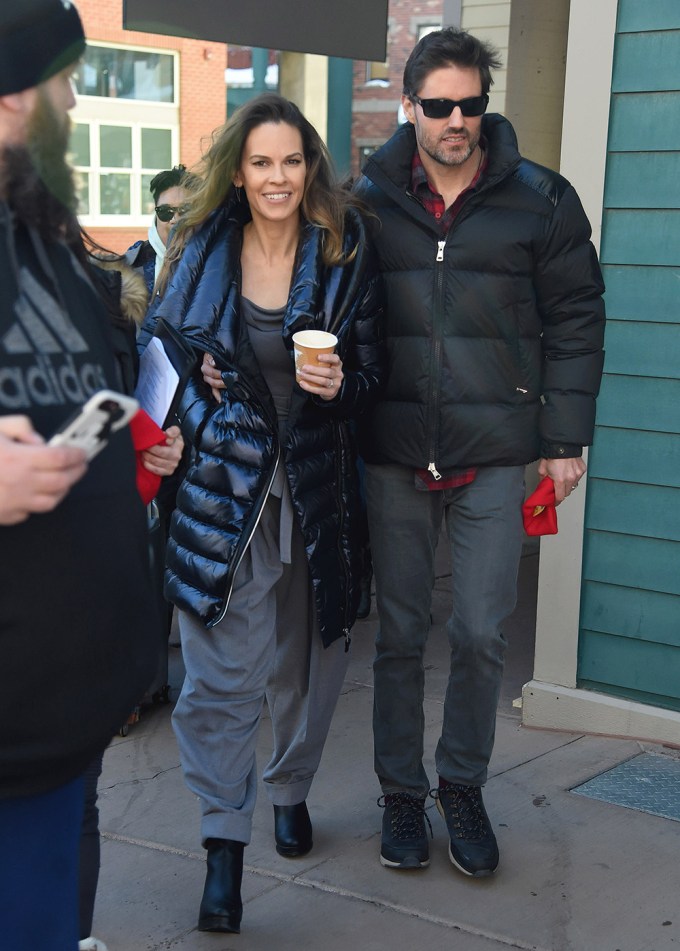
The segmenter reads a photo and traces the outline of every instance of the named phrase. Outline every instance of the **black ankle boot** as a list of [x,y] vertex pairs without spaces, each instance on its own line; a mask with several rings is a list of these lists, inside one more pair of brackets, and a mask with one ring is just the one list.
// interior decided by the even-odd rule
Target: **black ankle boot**
[[207,855],[207,872],[204,890],[199,912],[198,931],[239,933],[242,914],[241,887],[243,864],[244,843],[225,839],[211,838],[206,841]]
[[294,805],[286,806],[274,805],[276,852],[285,857],[298,857],[307,854],[313,847],[311,822],[305,801]]

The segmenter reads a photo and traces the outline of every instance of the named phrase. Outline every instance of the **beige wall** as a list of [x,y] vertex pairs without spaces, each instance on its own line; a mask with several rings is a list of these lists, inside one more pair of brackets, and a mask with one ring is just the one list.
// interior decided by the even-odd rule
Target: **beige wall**
[[326,56],[289,52],[282,52],[280,60],[280,91],[283,96],[295,102],[325,141],[327,137],[328,109],[328,60]]
[[490,42],[499,50],[504,67],[494,73],[494,84],[491,89],[490,111],[505,114],[505,106],[508,54],[512,0],[497,0],[493,2],[486,0],[463,0],[461,20],[461,27],[480,39]]
[[490,42],[499,50],[504,66],[495,73],[495,81],[491,91],[490,110],[505,115],[516,129],[521,153],[526,157],[555,169],[559,169],[564,83],[570,0],[463,0],[461,26],[476,36]]
[[559,169],[569,13],[570,0],[513,0],[510,30],[505,115],[515,126],[521,151],[524,156],[553,169]]

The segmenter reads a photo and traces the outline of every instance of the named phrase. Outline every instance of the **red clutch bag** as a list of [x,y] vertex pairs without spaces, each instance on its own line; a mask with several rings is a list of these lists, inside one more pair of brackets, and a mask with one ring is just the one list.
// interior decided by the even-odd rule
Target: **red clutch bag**
[[161,481],[161,477],[146,470],[141,461],[141,452],[155,445],[164,444],[166,437],[164,433],[142,408],[131,418],[130,427],[133,446],[136,452],[136,474],[137,488],[144,504],[148,504],[157,494]]
[[534,536],[553,534],[558,532],[554,485],[552,478],[544,477],[534,492],[527,498],[522,507],[522,511],[524,526],[527,535]]

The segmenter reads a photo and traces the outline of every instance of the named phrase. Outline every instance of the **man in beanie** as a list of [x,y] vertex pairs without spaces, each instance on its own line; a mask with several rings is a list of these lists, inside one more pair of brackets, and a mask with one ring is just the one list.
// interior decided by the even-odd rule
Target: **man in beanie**
[[108,742],[153,677],[155,657],[145,515],[135,487],[135,460],[128,429],[122,429],[88,467],[80,450],[48,446],[49,438],[97,389],[121,389],[107,336],[107,318],[99,297],[71,250],[78,242],[73,177],[65,157],[69,134],[68,110],[75,104],[70,77],[86,44],[76,8],[67,0],[23,0],[0,6],[0,430],[0,721],[0,944],[15,951],[67,951],[78,948],[78,850],[83,797],[81,775],[86,765]]

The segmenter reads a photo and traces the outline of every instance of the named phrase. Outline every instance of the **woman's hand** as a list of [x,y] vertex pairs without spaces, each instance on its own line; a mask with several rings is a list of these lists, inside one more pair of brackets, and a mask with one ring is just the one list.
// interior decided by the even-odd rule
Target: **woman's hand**
[[180,461],[184,445],[179,426],[172,426],[165,430],[166,440],[165,444],[160,444],[143,451],[141,455],[143,465],[149,472],[162,477],[167,477],[174,473]]
[[335,353],[327,354],[323,353],[318,355],[317,359],[323,364],[318,366],[306,364],[298,371],[298,383],[302,389],[327,401],[334,399],[338,394],[344,378],[343,365],[339,356]]
[[216,368],[214,358],[209,353],[204,353],[201,369],[204,382],[210,387],[213,396],[218,403],[222,402],[220,390],[225,388],[221,375],[221,371]]

